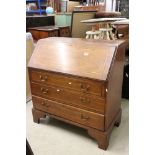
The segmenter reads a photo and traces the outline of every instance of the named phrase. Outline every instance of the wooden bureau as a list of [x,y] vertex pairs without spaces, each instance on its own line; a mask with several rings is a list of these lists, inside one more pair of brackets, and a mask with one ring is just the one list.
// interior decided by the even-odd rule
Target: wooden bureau
[[90,136],[97,140],[99,148],[106,150],[108,146],[111,132],[114,126],[119,126],[121,118],[121,93],[123,73],[124,57],[125,41],[113,41],[93,40],[89,40],[77,38],[65,38],[51,37],[53,38],[42,39],[38,41],[28,66],[31,89],[32,94],[33,108],[32,110],[34,122],[39,123],[40,118],[44,118],[47,115],[83,128],[87,130]]

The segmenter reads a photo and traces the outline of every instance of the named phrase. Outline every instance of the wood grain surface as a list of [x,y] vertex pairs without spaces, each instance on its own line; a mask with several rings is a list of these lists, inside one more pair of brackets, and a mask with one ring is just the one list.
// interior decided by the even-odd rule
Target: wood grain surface
[[100,80],[106,80],[107,78],[108,73],[113,57],[116,48],[117,47],[112,44],[108,44],[110,45],[106,47],[104,41],[100,40],[100,41],[93,40],[89,41],[85,39],[73,38],[61,38],[53,37],[51,38],[50,38],[39,40],[34,51],[28,66],[31,68],[36,68],[45,70],[49,71],[58,72],[62,73],[69,74],[81,77],[85,77]]

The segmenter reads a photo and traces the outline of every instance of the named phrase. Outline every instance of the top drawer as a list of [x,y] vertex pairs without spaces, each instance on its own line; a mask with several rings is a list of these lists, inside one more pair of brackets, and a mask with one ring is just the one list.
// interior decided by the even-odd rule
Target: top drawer
[[50,85],[55,85],[72,89],[82,92],[86,93],[90,93],[95,95],[104,96],[104,91],[102,91],[104,86],[102,82],[97,81],[93,80],[79,78],[75,78],[67,75],[62,75],[54,73],[43,72],[37,71],[31,71],[30,73],[30,77],[31,81],[36,82],[37,82]]

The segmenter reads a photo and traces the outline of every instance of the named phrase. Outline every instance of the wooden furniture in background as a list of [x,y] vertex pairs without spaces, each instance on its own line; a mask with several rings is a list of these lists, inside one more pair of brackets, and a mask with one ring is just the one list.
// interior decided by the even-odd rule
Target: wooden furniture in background
[[112,23],[113,27],[115,28],[116,32],[115,32],[118,39],[129,39],[129,19],[125,19],[127,20],[116,21]]
[[74,11],[74,7],[80,5],[80,1],[68,1],[67,4],[67,12],[71,12]]
[[[99,39],[111,40],[115,40],[114,35],[112,32],[112,22],[116,21],[120,21],[125,19],[127,18],[93,18],[95,19],[82,20],[81,23],[86,23],[84,24],[90,25],[92,26],[92,30],[90,31],[87,31],[86,34],[87,35],[87,32],[89,32],[92,36],[96,30],[95,29],[98,25],[98,30],[96,31],[100,30],[98,31],[101,32]],[[87,36],[85,37],[87,38]]]
[[92,27],[89,25],[84,24],[79,21],[84,20],[85,20],[89,19],[94,18],[95,14],[98,11],[73,11],[72,13],[71,28],[71,36],[74,38],[85,38],[85,35],[86,31],[91,30]]
[[[102,23],[102,27],[99,29],[101,32],[101,37],[102,39],[111,40],[115,40],[115,37],[113,33],[113,28],[111,24],[112,23],[106,23],[103,25]],[[100,11],[102,12],[98,12],[95,14],[95,18],[117,18],[121,16],[121,13],[120,12],[106,11]]]
[[115,41],[91,40],[75,38],[66,38],[54,37],[45,39],[39,40],[29,63],[29,75],[31,83],[31,87],[33,106],[32,112],[34,122],[39,123],[40,119],[45,117],[48,115],[58,119],[86,129],[91,137],[97,140],[99,148],[106,150],[108,146],[110,135],[114,126],[119,126],[121,119],[121,95],[123,72],[124,55],[125,43],[122,41]]
[[59,36],[60,37],[70,37],[71,35],[70,31],[70,27],[68,26],[58,26]]
[[37,27],[29,28],[28,31],[31,32],[34,39],[37,40],[50,37],[59,37],[57,36],[62,37],[70,37],[70,27],[68,26],[63,26],[59,27],[55,26],[43,26],[41,27]]
[[58,28],[57,28],[54,26],[43,26],[41,27],[33,27],[28,29],[29,33],[30,31],[32,35],[35,40],[43,39],[44,38],[58,36]]
[[103,5],[98,5],[90,6],[86,6],[78,5],[80,6],[75,6],[74,9],[74,11],[104,11],[105,10],[105,6]]
[[121,13],[120,12],[116,12],[104,11],[100,11],[95,14],[95,18],[111,18],[120,17],[121,15]]

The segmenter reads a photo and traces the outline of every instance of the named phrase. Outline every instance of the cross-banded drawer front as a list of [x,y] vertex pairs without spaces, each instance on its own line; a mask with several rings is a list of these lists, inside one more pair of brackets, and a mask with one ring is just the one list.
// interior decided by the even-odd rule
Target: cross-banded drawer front
[[50,32],[49,33],[49,37],[54,37],[58,36],[58,30],[54,30]]
[[89,93],[95,95],[101,96],[104,97],[104,91],[101,90],[104,90],[104,84],[98,81],[85,79],[78,78],[74,77],[75,78],[67,76],[54,73],[41,72],[33,71],[31,73],[31,80],[35,82],[38,82],[44,84],[51,85],[55,85],[72,89],[79,91],[83,93]]
[[98,97],[98,98],[91,95],[86,94],[78,93],[74,91],[70,91],[66,89],[60,87],[50,86],[51,87],[40,85],[41,84],[31,83],[31,89],[32,95],[38,96],[49,99],[54,100],[58,102],[60,102],[71,105],[82,108],[92,111],[98,112],[104,114],[104,106],[105,100]]
[[67,105],[66,105],[52,101],[51,101],[36,97],[33,96],[32,101],[33,99],[33,104],[36,109],[44,111],[48,113],[53,114],[57,116],[62,117],[75,122],[91,127],[96,128],[102,130],[104,130],[104,115],[99,114],[91,112],[77,108]]
[[69,27],[67,28],[59,28],[59,31],[60,37],[69,37],[70,35],[70,31]]

